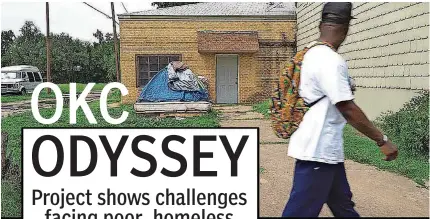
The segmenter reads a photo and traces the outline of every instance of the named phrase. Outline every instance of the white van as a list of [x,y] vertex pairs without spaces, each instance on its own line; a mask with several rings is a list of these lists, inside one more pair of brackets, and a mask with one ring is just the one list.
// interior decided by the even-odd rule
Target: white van
[[33,66],[23,65],[17,66],[10,66],[1,68],[1,94],[13,93],[20,94],[32,93],[37,85],[43,82],[42,76],[38,68]]

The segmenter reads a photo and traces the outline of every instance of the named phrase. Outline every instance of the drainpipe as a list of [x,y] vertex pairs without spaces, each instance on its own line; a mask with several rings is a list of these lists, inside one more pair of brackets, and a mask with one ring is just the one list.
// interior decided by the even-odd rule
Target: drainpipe
[[296,21],[294,29],[295,33],[294,31],[294,45],[293,50],[294,54],[297,53],[297,40],[298,24],[297,12],[298,6],[298,2],[295,2],[295,7]]

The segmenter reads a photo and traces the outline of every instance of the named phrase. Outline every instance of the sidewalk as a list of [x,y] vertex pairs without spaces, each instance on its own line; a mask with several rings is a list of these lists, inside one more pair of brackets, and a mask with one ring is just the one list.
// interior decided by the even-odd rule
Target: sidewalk
[[[429,217],[429,191],[423,188],[419,188],[418,185],[408,178],[389,172],[377,170],[375,167],[347,160],[345,163],[347,174],[353,195],[353,200],[356,204],[356,210],[364,217],[377,217],[412,216]],[[292,184],[294,164],[294,159],[287,156],[287,145],[285,140],[276,137],[271,130],[270,120],[264,119],[263,115],[252,111],[252,106],[217,106],[216,108],[222,112],[221,127],[260,127],[260,167],[264,169],[260,176],[260,217],[279,217],[281,214],[289,195]],[[331,217],[333,216],[327,206],[325,205],[320,215],[322,217]]]

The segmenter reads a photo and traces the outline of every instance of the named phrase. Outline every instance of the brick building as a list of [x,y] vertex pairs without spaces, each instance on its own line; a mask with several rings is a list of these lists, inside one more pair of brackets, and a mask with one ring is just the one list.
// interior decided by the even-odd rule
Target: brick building
[[121,81],[129,89],[129,95],[123,98],[122,103],[134,103],[143,87],[150,79],[155,74],[172,60],[180,60],[186,63],[196,74],[209,78],[209,90],[212,101],[216,103],[254,103],[266,99],[271,95],[272,89],[278,80],[279,71],[292,56],[295,49],[295,30],[296,20],[294,3],[215,2],[217,3],[201,3],[118,15],[120,23],[120,49]]
[[[340,48],[339,52],[347,61],[350,75],[355,78],[356,82],[359,87],[355,95],[358,103],[370,118],[374,119],[383,112],[389,110],[397,110],[420,90],[429,90],[429,3],[416,2],[398,3],[361,2],[353,4],[353,16],[358,19],[352,20],[347,39]],[[297,48],[301,49],[310,42],[318,38],[319,34],[318,26],[321,19],[321,11],[324,3],[302,3],[297,3]]]

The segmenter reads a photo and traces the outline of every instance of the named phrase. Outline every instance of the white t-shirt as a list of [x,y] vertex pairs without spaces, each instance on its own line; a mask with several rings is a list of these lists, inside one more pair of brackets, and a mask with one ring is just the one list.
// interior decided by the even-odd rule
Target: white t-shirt
[[311,48],[305,55],[302,64],[299,91],[300,96],[308,103],[312,103],[324,96],[320,101],[311,107],[304,117],[299,127],[291,137],[288,148],[288,155],[296,159],[321,162],[325,163],[334,164],[344,161],[343,138],[343,129],[346,121],[335,105],[336,103],[354,99],[352,92],[350,87],[346,61],[337,53],[327,46],[323,45],[319,45]]

